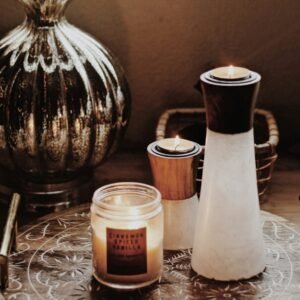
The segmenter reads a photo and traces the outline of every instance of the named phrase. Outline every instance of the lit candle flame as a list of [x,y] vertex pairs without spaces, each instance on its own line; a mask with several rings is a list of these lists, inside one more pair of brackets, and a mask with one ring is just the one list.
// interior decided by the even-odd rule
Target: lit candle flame
[[180,145],[181,141],[178,135],[176,135],[174,142],[174,150],[176,150],[176,148]]
[[235,71],[233,65],[231,65],[228,67],[227,76],[228,74],[228,78],[232,78],[234,75]]

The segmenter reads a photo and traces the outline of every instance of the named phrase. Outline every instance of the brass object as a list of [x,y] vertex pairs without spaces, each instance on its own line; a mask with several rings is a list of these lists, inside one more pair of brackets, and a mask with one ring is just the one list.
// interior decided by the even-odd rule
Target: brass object
[[20,194],[14,193],[12,197],[7,218],[3,233],[3,234],[0,246],[0,285],[1,289],[5,289],[8,284],[8,257],[11,250],[14,245],[16,245],[16,234],[17,218],[17,214],[20,202]]

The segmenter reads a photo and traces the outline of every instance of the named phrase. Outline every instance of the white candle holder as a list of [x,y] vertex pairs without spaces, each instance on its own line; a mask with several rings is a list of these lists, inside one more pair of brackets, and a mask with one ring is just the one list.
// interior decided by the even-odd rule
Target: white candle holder
[[125,183],[127,182],[108,185],[97,190],[94,194],[91,209],[91,223],[93,231],[93,262],[94,276],[100,283],[113,288],[123,290],[131,290],[143,287],[151,284],[159,279],[161,275],[163,263],[163,220],[160,191],[148,185],[137,183]]
[[232,66],[227,76],[223,78],[224,68],[218,69],[202,74],[201,79],[201,85],[207,112],[207,122],[208,126],[206,138],[205,155],[199,207],[192,258],[192,268],[199,274],[207,278],[225,281],[247,279],[252,277],[263,271],[265,267],[265,258],[263,237],[260,216],[255,164],[253,128],[253,112],[261,78],[259,74],[239,68],[235,74]]

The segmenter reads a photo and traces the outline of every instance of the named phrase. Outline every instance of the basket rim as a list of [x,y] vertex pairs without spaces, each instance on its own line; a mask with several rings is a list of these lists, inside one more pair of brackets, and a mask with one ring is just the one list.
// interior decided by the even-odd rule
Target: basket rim
[[[269,140],[262,144],[256,144],[255,147],[259,150],[270,147],[276,147],[279,142],[279,134],[278,127],[276,121],[272,112],[264,109],[256,108],[254,111],[255,115],[256,113],[265,117],[269,132]],[[169,121],[170,117],[178,113],[186,114],[205,113],[207,109],[203,108],[174,108],[172,109],[168,109],[162,113],[159,119],[156,129],[156,140],[160,140],[165,138],[166,129],[168,121]]]

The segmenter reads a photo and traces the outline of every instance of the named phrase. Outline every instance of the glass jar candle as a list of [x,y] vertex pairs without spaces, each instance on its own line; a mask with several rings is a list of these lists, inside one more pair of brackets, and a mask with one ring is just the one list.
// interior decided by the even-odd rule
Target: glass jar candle
[[163,263],[163,220],[160,191],[151,186],[139,183],[128,183],[126,182],[107,185],[95,191],[91,208],[91,223],[93,231],[92,237],[93,253],[93,261],[94,277],[102,284],[118,289],[129,290],[147,286],[159,279],[161,275]]

